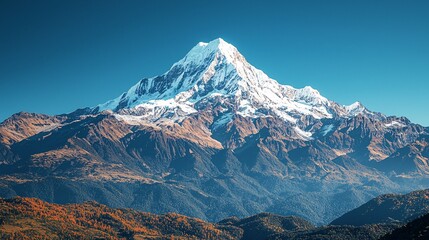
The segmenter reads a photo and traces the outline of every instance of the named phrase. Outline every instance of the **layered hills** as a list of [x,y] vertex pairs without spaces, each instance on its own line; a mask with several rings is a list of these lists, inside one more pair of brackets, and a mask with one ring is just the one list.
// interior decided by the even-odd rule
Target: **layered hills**
[[0,199],[0,234],[2,239],[240,239],[243,230],[232,227],[207,223],[199,219],[191,218],[176,214],[158,215],[140,212],[129,209],[113,209],[95,202],[88,202],[81,204],[74,204],[64,205],[50,204],[34,198],[15,198],[11,199]]
[[397,225],[388,225],[376,224],[359,227],[353,226],[332,226],[316,227],[304,219],[293,216],[288,217],[267,213],[263,213],[242,219],[235,217],[228,218],[218,223],[210,223],[197,219],[173,213],[161,215],[141,212],[129,209],[115,209],[93,202],[87,202],[80,204],[70,204],[64,205],[52,204],[33,198],[0,199],[0,239],[238,239],[245,240],[260,239],[364,239],[376,239],[393,230]]

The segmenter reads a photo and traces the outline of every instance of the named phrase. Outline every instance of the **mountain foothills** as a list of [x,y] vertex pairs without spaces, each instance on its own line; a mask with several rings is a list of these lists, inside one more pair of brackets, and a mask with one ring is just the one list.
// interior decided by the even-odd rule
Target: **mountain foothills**
[[331,222],[331,225],[347,225],[362,226],[367,224],[390,223],[400,223],[400,224],[409,222],[421,216],[429,213],[429,189],[426,190],[416,191],[403,195],[399,194],[388,194],[382,195],[371,200],[359,207],[347,213]]
[[95,202],[87,202],[80,204],[72,204],[62,205],[52,204],[33,198],[15,198],[11,199],[0,199],[0,239],[239,239],[243,240],[262,239],[353,239],[359,240],[376,239],[391,231],[397,225],[367,225],[362,227],[348,226],[327,226],[317,228],[307,221],[298,217],[285,217],[273,214],[263,213],[243,219],[234,217],[226,219],[218,223],[208,223],[199,219],[187,217],[177,214],[156,215],[148,213],[144,213],[129,209],[113,209]]
[[60,205],[47,203],[33,198],[13,198],[15,199],[0,200],[0,233],[1,239],[239,239],[243,233],[241,229],[227,226],[210,224],[198,219],[191,218],[176,214],[159,215],[144,213],[129,209],[113,209],[95,202],[88,202],[81,204]]
[[381,238],[381,240],[386,240],[407,239],[416,239],[420,240],[429,239],[429,231],[428,233],[429,225],[429,214],[425,214],[427,215],[422,216],[415,220],[400,228],[398,228],[391,232]]
[[91,201],[78,204],[71,204],[61,205],[48,203],[35,198],[27,198],[17,197],[9,199],[0,199],[0,239],[239,239],[243,240],[262,239],[270,240],[279,239],[297,240],[312,239],[342,240],[403,239],[426,239],[429,213],[429,202],[428,198],[429,190],[423,190],[403,195],[397,194],[389,194],[380,196],[334,220],[330,225],[316,227],[305,219],[295,216],[285,216],[269,213],[260,213],[246,218],[230,217],[215,223],[209,223],[202,220],[173,213],[158,215],[150,213],[145,213],[130,209],[116,209]]
[[143,79],[117,98],[95,107],[80,109],[68,114],[53,116],[31,113],[18,112],[0,124],[0,196],[7,198],[17,196],[36,197],[49,202],[62,203],[76,203],[93,200],[112,207],[130,208],[155,213],[175,212],[212,221],[217,221],[232,216],[244,217],[265,211],[286,215],[300,216],[316,224],[325,224],[382,193],[396,193],[429,187],[429,129],[411,122],[405,117],[386,116],[369,110],[359,103],[343,106],[324,97],[316,90],[310,87],[299,89],[280,84],[248,63],[235,47],[220,38],[207,43],[199,43],[183,58],[162,75]]

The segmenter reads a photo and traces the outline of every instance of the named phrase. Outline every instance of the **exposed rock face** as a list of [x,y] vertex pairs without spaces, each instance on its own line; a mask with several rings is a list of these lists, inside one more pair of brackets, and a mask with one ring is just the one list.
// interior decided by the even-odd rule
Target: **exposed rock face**
[[65,120],[65,118],[60,116],[51,116],[40,114],[21,112],[16,114],[15,114],[1,123],[0,128],[0,139],[1,143],[8,145],[18,142],[34,135],[38,133],[43,131],[47,131],[59,126],[61,122]]
[[114,207],[129,207],[157,213],[174,212],[216,221],[232,215],[247,216],[267,210],[285,215],[300,215],[318,224],[326,223],[381,193],[399,192],[428,187],[428,139],[429,129],[413,123],[403,117],[390,117],[369,110],[359,103],[343,106],[329,100],[310,87],[298,89],[278,83],[248,63],[236,48],[220,39],[207,43],[200,43],[163,75],[141,80],[127,92],[104,104],[57,116],[23,113],[14,115],[0,125],[0,196],[9,197],[16,195],[38,197],[45,200],[62,203],[96,200]]

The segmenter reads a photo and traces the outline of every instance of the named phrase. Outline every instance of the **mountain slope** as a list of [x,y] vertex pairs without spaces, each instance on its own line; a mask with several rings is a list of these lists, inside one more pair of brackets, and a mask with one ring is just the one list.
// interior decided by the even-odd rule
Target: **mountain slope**
[[81,204],[61,205],[51,204],[32,198],[16,198],[12,199],[0,199],[0,230],[2,239],[150,239],[165,239],[169,238],[180,239],[237,239],[241,237],[242,231],[238,228],[207,223],[200,220],[176,214],[156,215],[147,213],[143,213],[128,209],[112,209],[94,202],[88,202]]
[[396,229],[382,237],[381,240],[385,240],[406,239],[427,239],[429,238],[429,234],[428,230],[429,226],[429,214],[426,214],[406,224],[406,225]]
[[350,225],[359,226],[368,224],[383,223],[406,223],[429,212],[429,190],[421,190],[402,195],[394,194],[390,194],[382,195],[345,214],[332,222],[331,225]]
[[232,218],[226,219],[218,223],[221,225],[225,225],[238,227],[243,229],[243,234],[242,239],[265,239],[272,235],[285,232],[304,231],[315,228],[310,222],[308,222],[305,220],[298,217],[292,216],[287,217],[268,213],[261,213],[244,219]]
[[[376,240],[388,233],[397,228],[397,225],[387,224],[372,224],[374,225],[356,226],[325,226],[305,231],[288,232],[284,232],[279,234],[272,235],[265,239],[288,240],[311,240],[315,239],[320,240],[341,240],[345,239],[350,240]],[[400,239],[407,239],[405,238],[397,238]]]

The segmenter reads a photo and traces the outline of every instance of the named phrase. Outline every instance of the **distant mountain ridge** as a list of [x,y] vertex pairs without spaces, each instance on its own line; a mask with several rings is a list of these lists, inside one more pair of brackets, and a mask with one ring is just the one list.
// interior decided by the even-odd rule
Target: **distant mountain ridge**
[[232,215],[244,217],[267,211],[280,214],[301,216],[316,224],[325,224],[374,197],[383,193],[402,192],[429,187],[428,177],[429,169],[429,129],[413,123],[404,117],[387,116],[368,110],[360,103],[344,106],[329,100],[311,87],[299,89],[280,84],[248,63],[235,47],[220,38],[207,43],[199,43],[183,58],[162,75],[143,79],[117,98],[100,105],[77,110],[71,113],[54,116],[32,113],[17,113],[0,124],[0,197],[22,196],[35,197],[55,203],[72,203],[94,200],[112,207],[127,207],[155,213],[175,212],[212,221],[218,221]]

